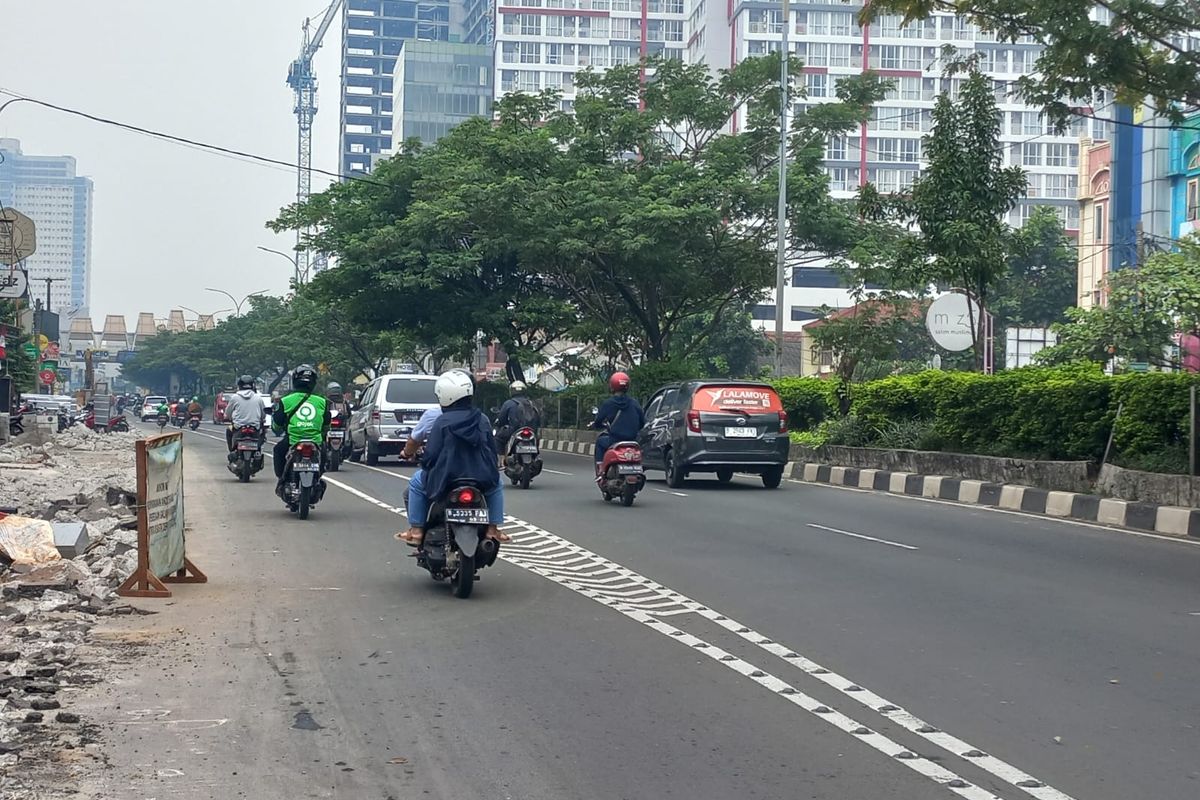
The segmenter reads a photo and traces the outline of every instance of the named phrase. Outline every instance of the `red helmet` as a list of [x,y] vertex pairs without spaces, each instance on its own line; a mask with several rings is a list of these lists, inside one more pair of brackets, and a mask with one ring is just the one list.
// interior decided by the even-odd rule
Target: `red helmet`
[[630,385],[630,379],[627,373],[619,371],[613,374],[609,380],[609,387],[611,392],[622,392],[627,391]]

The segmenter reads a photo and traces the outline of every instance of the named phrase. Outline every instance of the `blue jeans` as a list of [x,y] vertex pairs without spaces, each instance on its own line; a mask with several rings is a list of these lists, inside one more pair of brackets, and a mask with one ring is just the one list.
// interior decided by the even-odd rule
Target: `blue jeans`
[[614,441],[613,438],[609,433],[605,432],[600,434],[597,438],[594,449],[594,457],[596,465],[602,463],[605,452],[610,448]]
[[[414,528],[422,528],[426,522],[430,503],[424,489],[424,469],[418,469],[413,475],[409,483],[407,506],[407,515],[410,526]],[[503,490],[499,483],[495,488],[485,493],[488,509],[489,523],[498,526],[503,524],[504,520]]]

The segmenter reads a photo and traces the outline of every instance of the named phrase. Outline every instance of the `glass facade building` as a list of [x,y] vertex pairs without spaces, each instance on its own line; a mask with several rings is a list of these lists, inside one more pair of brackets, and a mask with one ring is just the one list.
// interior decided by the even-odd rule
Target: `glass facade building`
[[435,142],[464,120],[479,116],[490,118],[492,111],[492,51],[489,45],[445,42],[408,41],[404,43],[397,61],[394,84],[396,89],[393,135],[396,148],[407,139],[416,138],[427,144]]

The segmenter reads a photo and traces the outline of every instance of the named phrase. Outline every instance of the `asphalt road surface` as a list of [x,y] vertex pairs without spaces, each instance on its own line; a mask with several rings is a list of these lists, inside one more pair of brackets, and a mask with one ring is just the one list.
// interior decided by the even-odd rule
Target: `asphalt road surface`
[[771,492],[750,476],[722,485],[704,476],[670,491],[656,474],[631,509],[603,503],[592,482],[590,458],[551,453],[531,491],[505,490],[514,541],[464,602],[418,569],[392,534],[406,526],[400,511],[407,467],[345,465],[308,521],[301,522],[273,496],[269,468],[244,486],[224,469],[220,428],[185,433],[189,554],[211,577],[207,585],[179,587],[173,600],[141,602],[161,614],[119,621],[110,635],[132,648],[123,676],[90,692],[91,715],[103,725],[110,765],[80,788],[104,798],[515,798],[866,800],[940,798],[1074,800],[1189,800],[1200,796],[1200,547],[1050,519],[790,482]]

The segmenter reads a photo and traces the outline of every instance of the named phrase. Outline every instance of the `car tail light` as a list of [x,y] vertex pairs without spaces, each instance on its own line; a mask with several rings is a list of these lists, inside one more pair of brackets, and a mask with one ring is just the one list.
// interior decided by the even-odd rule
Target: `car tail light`
[[475,500],[475,495],[474,490],[467,488],[458,491],[455,497],[455,502],[462,504],[472,504]]
[[305,458],[311,458],[315,452],[315,446],[310,442],[302,442],[297,445],[298,452]]
[[528,427],[521,429],[518,435],[521,438],[532,438],[534,434],[533,430]]
[[700,412],[697,410],[690,410],[687,414],[687,424],[689,432],[696,433],[701,433],[701,425]]
[[380,411],[376,410],[371,413],[371,419],[374,421],[379,421],[381,418]]
[[786,411],[781,410],[778,412],[779,420],[779,433],[784,434],[788,432],[788,417]]

